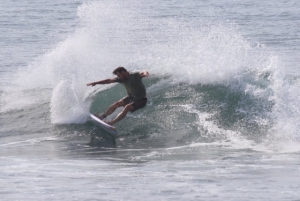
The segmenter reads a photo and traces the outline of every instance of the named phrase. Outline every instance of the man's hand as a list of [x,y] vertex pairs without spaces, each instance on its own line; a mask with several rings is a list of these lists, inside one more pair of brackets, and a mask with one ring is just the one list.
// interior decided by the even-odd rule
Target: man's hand
[[141,73],[140,71],[140,76],[143,77],[149,77],[149,73],[146,71],[142,71]]
[[94,82],[92,83],[88,83],[87,86],[95,86],[97,84]]

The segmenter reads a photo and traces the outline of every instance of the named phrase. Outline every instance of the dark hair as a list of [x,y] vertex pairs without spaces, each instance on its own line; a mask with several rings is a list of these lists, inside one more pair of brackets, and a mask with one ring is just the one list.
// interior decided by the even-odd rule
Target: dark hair
[[118,67],[113,71],[113,75],[114,73],[116,76],[117,72],[122,73],[123,71],[127,72],[127,70],[123,67]]

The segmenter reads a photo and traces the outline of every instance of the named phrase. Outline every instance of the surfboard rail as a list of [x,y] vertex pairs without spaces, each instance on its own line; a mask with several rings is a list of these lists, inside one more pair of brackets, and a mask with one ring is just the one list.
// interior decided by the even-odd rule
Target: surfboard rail
[[116,127],[114,127],[110,125],[99,119],[99,118],[92,114],[90,114],[91,119],[95,122],[98,124],[96,125],[98,125],[106,131],[115,136],[117,136],[117,131]]

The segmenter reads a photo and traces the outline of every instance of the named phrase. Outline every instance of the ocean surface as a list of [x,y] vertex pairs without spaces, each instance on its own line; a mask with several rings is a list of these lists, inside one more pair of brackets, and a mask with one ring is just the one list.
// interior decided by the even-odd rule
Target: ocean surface
[[[128,0],[124,1],[110,0],[91,1],[87,0],[28,0],[24,1],[2,0],[0,9],[0,200],[172,200],[238,201],[245,200],[264,201],[274,200],[300,201],[300,193],[300,3],[296,0],[271,0],[267,1],[247,0],[202,1],[198,0]],[[121,84],[101,85],[86,87],[87,83],[113,77],[112,70],[121,65],[131,71],[148,70],[150,78],[142,78],[147,90],[148,102],[146,108],[128,114],[126,118],[116,124],[118,136],[114,137],[106,133],[89,119],[89,113],[102,113],[113,103],[126,95],[125,88]],[[121,108],[107,118],[112,119],[120,112]]]

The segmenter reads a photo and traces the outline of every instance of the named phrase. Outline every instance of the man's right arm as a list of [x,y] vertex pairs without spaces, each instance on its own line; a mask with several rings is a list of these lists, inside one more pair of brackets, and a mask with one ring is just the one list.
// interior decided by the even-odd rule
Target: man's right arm
[[113,78],[111,79],[107,79],[95,82],[89,83],[88,82],[87,86],[94,86],[98,84],[108,84],[116,82],[115,81],[115,79]]

